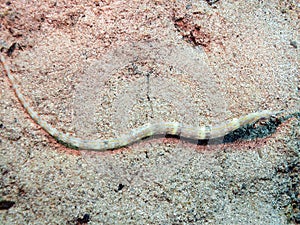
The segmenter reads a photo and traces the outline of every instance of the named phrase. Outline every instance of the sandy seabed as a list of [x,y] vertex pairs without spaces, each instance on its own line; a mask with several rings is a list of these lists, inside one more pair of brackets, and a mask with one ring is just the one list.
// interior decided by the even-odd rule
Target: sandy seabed
[[[147,1],[140,1],[21,1],[0,1],[0,48],[21,90],[32,107],[41,117],[59,130],[83,138],[111,138],[144,124],[162,121],[175,121],[195,126],[212,124],[260,110],[286,110],[287,114],[299,112],[299,29],[300,4],[295,1]],[[277,124],[274,130],[263,129],[263,135],[257,135],[257,127],[267,127],[271,122],[262,122],[239,131],[249,137],[232,141],[212,140],[205,143],[199,143],[183,139],[159,137],[149,138],[128,147],[102,153],[72,150],[58,143],[31,119],[18,100],[5,73],[1,69],[0,152],[0,224],[295,224],[300,223],[300,199],[299,114]]]

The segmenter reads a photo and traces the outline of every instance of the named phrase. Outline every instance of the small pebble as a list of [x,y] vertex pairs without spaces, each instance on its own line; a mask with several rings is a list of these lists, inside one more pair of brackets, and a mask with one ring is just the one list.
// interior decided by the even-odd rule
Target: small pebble
[[297,49],[297,42],[295,41],[290,41],[290,45]]

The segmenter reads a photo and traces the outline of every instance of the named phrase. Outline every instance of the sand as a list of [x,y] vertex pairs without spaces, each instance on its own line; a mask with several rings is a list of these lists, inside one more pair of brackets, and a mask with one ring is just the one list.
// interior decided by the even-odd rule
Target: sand
[[74,150],[60,144],[39,127],[28,115],[18,100],[5,73],[1,67],[0,154],[1,179],[0,184],[0,224],[295,224],[300,223],[299,146],[299,98],[299,19],[300,5],[295,1],[134,1],[65,1],[30,2],[18,1],[0,3],[0,48],[21,90],[34,110],[45,120],[60,130],[84,138],[112,138],[143,124],[162,121],[175,121],[195,126],[212,124],[260,110],[286,110],[286,114],[297,113],[290,117],[283,119],[278,118],[248,126],[222,139],[199,143],[181,138],[153,137],[124,148],[102,153]]

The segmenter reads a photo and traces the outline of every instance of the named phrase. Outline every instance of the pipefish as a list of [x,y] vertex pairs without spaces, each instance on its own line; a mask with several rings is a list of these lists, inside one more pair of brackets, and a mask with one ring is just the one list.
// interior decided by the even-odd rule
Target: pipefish
[[238,129],[247,124],[253,123],[261,119],[268,119],[272,116],[280,113],[283,111],[276,112],[267,110],[256,112],[226,121],[218,125],[211,126],[211,125],[197,127],[184,125],[177,122],[165,122],[149,124],[146,124],[135,129],[130,130],[127,134],[120,135],[119,137],[107,139],[101,139],[87,140],[71,136],[70,134],[61,132],[44,120],[36,113],[25,99],[19,88],[15,79],[12,75],[4,57],[0,55],[1,62],[5,72],[12,85],[12,87],[18,99],[27,112],[34,121],[59,142],[61,142],[69,147],[76,149],[99,151],[104,151],[111,150],[127,146],[144,138],[156,135],[173,135],[198,140],[204,140],[222,137],[233,131]]

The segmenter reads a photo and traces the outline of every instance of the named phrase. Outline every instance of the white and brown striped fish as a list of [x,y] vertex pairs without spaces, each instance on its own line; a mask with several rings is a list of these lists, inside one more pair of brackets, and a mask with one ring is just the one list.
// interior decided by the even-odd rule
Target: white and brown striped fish
[[44,129],[48,133],[60,142],[62,142],[68,146],[77,149],[100,151],[115,149],[129,145],[146,137],[157,135],[174,135],[197,140],[204,140],[222,137],[235,130],[247,124],[253,123],[261,119],[267,119],[281,112],[275,112],[267,110],[248,114],[239,118],[235,118],[215,126],[204,126],[198,127],[188,126],[175,122],[165,122],[145,125],[131,130],[130,132],[119,137],[105,140],[99,139],[91,140],[87,140],[71,136],[70,134],[64,133],[59,131],[40,117],[30,106],[26,101],[23,94],[20,91],[14,77],[11,75],[10,70],[3,56],[1,54],[1,60],[4,70],[10,81],[13,89],[17,97],[32,119]]

